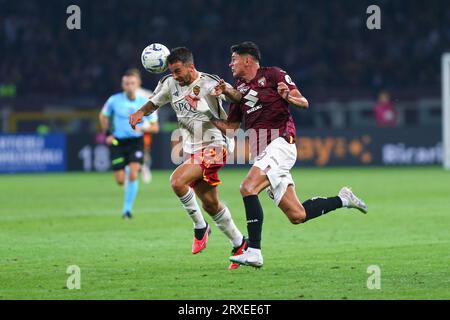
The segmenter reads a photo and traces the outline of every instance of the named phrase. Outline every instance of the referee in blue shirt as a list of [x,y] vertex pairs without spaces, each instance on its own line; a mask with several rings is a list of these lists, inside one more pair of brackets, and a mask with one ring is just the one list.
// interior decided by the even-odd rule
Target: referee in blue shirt
[[[138,178],[142,163],[144,154],[143,145],[143,132],[157,133],[158,128],[148,124],[155,123],[150,115],[142,125],[133,130],[129,124],[128,118],[130,114],[134,113],[148,101],[145,97],[137,95],[136,91],[140,86],[141,81],[140,75],[133,70],[128,70],[122,78],[122,90],[124,91],[111,96],[106,102],[99,116],[101,128],[104,130],[106,137],[106,143],[110,146],[111,152],[112,166],[117,184],[121,186],[125,185],[124,201],[123,208],[123,218],[128,219],[132,217],[132,209],[138,190]],[[125,169],[127,165],[129,168],[128,177]]]

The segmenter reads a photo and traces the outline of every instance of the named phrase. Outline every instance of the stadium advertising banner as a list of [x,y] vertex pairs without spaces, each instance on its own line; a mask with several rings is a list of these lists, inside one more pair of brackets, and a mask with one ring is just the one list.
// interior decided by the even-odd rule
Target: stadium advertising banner
[[[68,171],[101,172],[107,171],[111,169],[110,149],[105,143],[105,137],[101,134],[81,134],[79,135],[67,135],[67,142],[68,148],[67,152],[68,158],[67,163]],[[177,166],[171,162],[171,133],[161,133],[153,136],[152,148],[151,152],[152,156],[152,168],[159,169],[172,169]]]
[[[298,135],[297,142],[297,166],[323,167],[330,166],[397,166],[420,165],[437,165],[442,164],[441,128],[430,128],[410,128],[406,130],[397,128],[373,129],[323,129],[301,130]],[[110,156],[108,148],[97,135],[71,135],[67,137],[68,171],[105,171],[110,169]],[[176,166],[171,160],[171,153],[180,148],[179,141],[171,141],[171,133],[161,133],[153,136],[152,153],[152,169],[172,169]],[[243,146],[246,150],[239,152],[248,160],[249,145],[236,143],[236,146]],[[227,165],[228,169],[240,162],[235,161]]]
[[60,172],[66,170],[66,137],[62,134],[36,135],[14,135],[0,134],[0,173],[42,172]]
[[89,172],[93,171],[100,172],[109,171],[111,162],[109,147],[104,142],[104,135],[81,134],[81,135],[67,135],[68,147],[68,171],[82,171]]
[[371,165],[382,166],[415,165],[435,165],[442,164],[441,128],[412,128],[405,130],[394,128],[379,129],[305,130],[301,131],[297,142],[298,156],[298,164],[302,165],[323,167],[328,166],[367,166]]
[[[379,129],[322,129],[300,130],[297,140],[298,158],[297,165],[305,167],[350,166],[397,166],[420,165],[442,165],[442,155],[441,132],[440,128],[414,128],[406,130],[393,128]],[[86,134],[65,136],[61,135],[38,136],[18,135],[0,135],[0,172],[16,172],[71,171],[102,172],[110,170],[111,164],[109,147],[104,144],[104,140],[100,135]],[[174,151],[180,149],[179,141],[171,141],[172,133],[161,133],[153,136],[152,153],[152,169],[174,169],[177,165],[172,163],[171,156]],[[246,149],[238,153],[248,159],[249,145],[239,144]],[[229,163],[226,167],[242,166],[236,160]],[[236,153],[229,156],[236,158]]]

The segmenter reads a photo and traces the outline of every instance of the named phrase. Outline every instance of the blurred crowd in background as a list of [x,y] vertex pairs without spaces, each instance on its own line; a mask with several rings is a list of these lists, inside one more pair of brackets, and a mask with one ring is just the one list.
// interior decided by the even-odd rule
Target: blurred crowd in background
[[[317,95],[316,99],[329,99],[336,95],[374,95],[382,89],[411,92],[415,95],[440,93],[440,60],[442,52],[450,50],[450,0],[416,1],[376,1],[382,9],[382,30],[369,31],[366,27],[368,1],[333,1],[325,0],[303,1],[296,0],[270,1],[249,0],[245,1],[198,0],[184,1],[113,0],[103,1],[22,1],[0,0],[0,84],[14,84],[17,89],[17,97],[87,97],[101,101],[120,88],[120,77],[127,68],[138,67],[142,70],[140,63],[140,53],[145,46],[153,42],[161,42],[169,47],[186,46],[194,51],[197,68],[232,81],[228,65],[230,57],[229,46],[241,41],[251,40],[259,44],[263,58],[262,65],[276,65],[285,69],[303,90]],[[81,7],[81,31],[71,31],[66,28],[66,7],[75,3]],[[159,76],[146,74],[143,83],[152,90]]]

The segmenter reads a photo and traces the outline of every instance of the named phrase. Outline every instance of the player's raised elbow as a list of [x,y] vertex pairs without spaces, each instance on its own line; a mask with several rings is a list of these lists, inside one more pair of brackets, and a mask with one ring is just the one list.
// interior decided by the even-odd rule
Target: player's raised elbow
[[306,109],[309,108],[309,101],[304,97],[302,97],[298,100],[300,100],[299,103],[299,107],[302,108]]
[[289,97],[288,102],[296,107],[305,109],[309,108],[309,103],[307,99],[297,90],[292,90],[290,93]]
[[309,109],[309,103],[307,99],[306,98],[303,106],[303,108],[307,109],[308,107]]

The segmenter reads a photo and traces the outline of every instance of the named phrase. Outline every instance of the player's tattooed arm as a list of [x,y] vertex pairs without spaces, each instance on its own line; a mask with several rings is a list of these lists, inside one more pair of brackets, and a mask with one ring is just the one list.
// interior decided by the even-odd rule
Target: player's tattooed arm
[[159,108],[150,100],[148,100],[147,103],[142,106],[138,111],[140,111],[144,113],[144,116],[147,116],[151,114],[157,110]]
[[291,90],[289,88],[284,82],[279,82],[278,85],[277,90],[279,95],[290,104],[295,106],[299,108],[305,108],[305,109],[309,107],[309,103],[307,99],[301,94],[299,90],[295,89]]
[[136,126],[136,125],[142,122],[143,117],[149,115],[154,112],[159,108],[156,106],[149,100],[147,103],[134,113],[129,116],[129,123],[134,130]]
[[213,95],[215,96],[219,96],[223,93],[231,102],[236,103],[240,102],[242,98],[242,94],[240,92],[233,88],[227,85],[227,84],[222,78],[214,88]]

